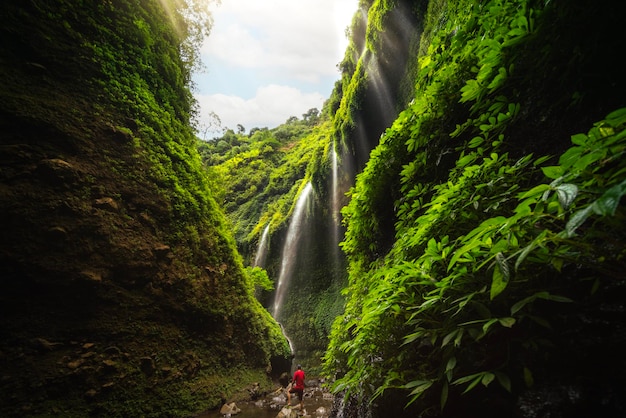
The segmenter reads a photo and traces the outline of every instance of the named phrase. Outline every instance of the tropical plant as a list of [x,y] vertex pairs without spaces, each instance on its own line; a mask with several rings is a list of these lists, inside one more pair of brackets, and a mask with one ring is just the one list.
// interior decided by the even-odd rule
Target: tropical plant
[[[536,103],[523,99],[537,84],[533,74],[548,74],[543,62],[532,57],[544,37],[567,28],[574,11],[546,2],[458,2],[454,4],[433,1],[429,3],[418,61],[415,98],[386,131],[350,193],[351,201],[343,211],[347,232],[342,246],[350,261],[346,311],[335,321],[325,361],[327,375],[337,377],[333,389],[347,392],[360,399],[381,401],[399,391],[408,396],[407,402],[420,410],[445,408],[449,398],[496,388],[519,394],[538,377],[547,378],[541,369],[558,363],[551,345],[558,346],[579,324],[570,317],[572,309],[597,309],[599,291],[613,285],[624,262],[622,211],[619,202],[624,193],[624,109],[610,113],[585,134],[574,134],[569,149],[564,141],[573,131],[556,138],[538,130],[544,141],[528,140],[519,133],[528,125],[537,126],[533,113],[556,112],[553,100],[568,100],[535,93]],[[354,103],[346,88],[334,122],[338,132],[351,133],[340,126],[350,120],[348,110]],[[582,103],[575,96],[559,113],[573,120]],[[551,93],[567,95],[566,82],[579,83],[574,79],[561,79],[560,88],[551,85]],[[546,46],[541,55],[551,64],[558,52]],[[571,75],[568,62],[563,70],[548,70]],[[360,61],[354,67],[354,77],[359,76]],[[551,312],[563,312],[552,319]]]

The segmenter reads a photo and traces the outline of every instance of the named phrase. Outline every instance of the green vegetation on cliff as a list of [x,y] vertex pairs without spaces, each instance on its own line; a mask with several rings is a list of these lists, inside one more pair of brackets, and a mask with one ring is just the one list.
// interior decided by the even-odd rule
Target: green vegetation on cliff
[[223,136],[207,142],[199,141],[198,148],[200,153],[213,176],[214,181],[222,188],[221,203],[233,226],[236,238],[244,254],[253,255],[254,249],[249,245],[258,241],[263,230],[267,225],[271,225],[272,232],[286,223],[298,191],[302,188],[302,181],[310,178],[316,164],[323,154],[328,139],[324,135],[324,124],[319,125],[318,109],[312,109],[304,115],[302,120],[292,117],[283,124],[271,130],[266,128],[253,128],[249,134],[226,131]]
[[[295,266],[285,301],[281,322],[294,345],[298,361],[305,362],[309,374],[318,373],[332,322],[341,311],[343,301],[339,294],[340,286],[334,282],[337,267],[329,264],[328,221],[333,219],[324,203],[329,194],[327,182],[330,176],[329,144],[331,125],[317,109],[311,109],[300,119],[293,117],[273,130],[253,128],[249,134],[235,133],[230,130],[212,141],[199,143],[199,150],[216,183],[222,186],[223,190],[220,200],[233,227],[239,248],[250,266],[254,263],[257,250],[264,232],[268,235],[267,256],[261,263],[274,285],[257,290],[257,295],[267,308],[272,310],[274,294],[284,257],[290,257]],[[294,244],[293,254],[283,255],[283,246],[298,197],[309,181],[315,186],[314,202],[307,211],[301,234],[302,243]]]
[[[540,412],[613,416],[621,411],[624,336],[624,195],[626,191],[626,85],[619,59],[623,6],[577,1],[362,0],[351,27],[340,79],[321,113],[315,109],[276,128],[230,131],[210,142],[200,142],[193,133],[194,103],[188,87],[200,37],[210,29],[210,14],[196,1],[91,0],[29,1],[8,0],[0,6],[1,85],[0,202],[2,220],[0,299],[0,413],[4,416],[186,416],[236,397],[244,385],[258,380],[267,389],[270,373],[282,372],[289,357],[289,346],[268,310],[295,204],[308,182],[314,185],[302,230],[308,240],[289,256],[294,260],[291,290],[281,309],[281,321],[311,373],[325,350],[324,370],[344,400],[343,416],[515,416],[539,407],[543,399],[559,399]],[[265,270],[250,267],[265,228],[270,236]],[[337,251],[336,199],[343,205],[345,266]],[[351,191],[337,199],[333,187]]]
[[193,102],[188,86],[200,35],[209,30],[210,16],[194,2],[122,0],[108,2],[86,1],[4,1],[1,6],[0,121],[3,132],[0,148],[1,213],[3,221],[0,256],[3,271],[0,286],[0,358],[2,370],[0,413],[4,416],[182,416],[220,405],[223,397],[232,398],[242,386],[258,380],[267,388],[271,366],[274,374],[291,353],[278,325],[254,297],[254,273],[245,270],[230,230],[196,148],[196,139],[192,128]]
[[[393,416],[512,416],[530,398],[556,393],[568,384],[583,400],[554,404],[555,411],[584,407],[591,416],[603,408],[615,412],[624,389],[605,371],[617,367],[623,374],[623,340],[612,333],[623,332],[622,313],[611,308],[624,294],[624,210],[619,201],[626,192],[624,157],[626,125],[625,81],[614,53],[621,38],[616,11],[587,2],[491,1],[430,2],[423,20],[419,55],[411,58],[416,62],[415,97],[382,137],[350,193],[350,203],[343,211],[347,231],[342,247],[350,262],[346,312],[335,321],[325,361],[327,374],[337,378],[334,388]],[[346,126],[340,138],[352,138],[357,130],[347,110],[359,107],[351,92],[359,85],[344,83],[335,126]],[[353,71],[352,81],[363,77],[363,57],[344,68]],[[374,1],[369,11],[397,7],[405,2]],[[598,391],[616,393],[604,401],[594,394]],[[345,416],[362,416],[348,410]],[[370,16],[368,27],[377,21]]]
[[[294,117],[275,129],[252,129],[248,135],[228,131],[221,137],[199,145],[205,161],[212,169],[216,182],[224,186],[223,200],[226,213],[234,228],[239,249],[251,265],[263,234],[269,228],[269,242],[264,266],[270,278],[278,282],[282,263],[294,263],[280,320],[296,349],[296,356],[307,364],[310,371],[316,372],[327,343],[332,320],[342,311],[344,300],[340,290],[346,283],[345,260],[339,252],[338,242],[342,233],[337,208],[348,202],[343,194],[353,182],[355,171],[363,166],[372,145],[412,95],[411,75],[416,65],[408,57],[419,47],[418,24],[405,23],[417,18],[426,2],[406,4],[399,10],[390,2],[362,2],[350,30],[350,44],[341,63],[342,77],[313,125],[308,111],[301,121]],[[296,202],[304,186],[311,181],[314,191],[296,249],[289,251],[283,246]],[[267,307],[271,309],[271,293],[261,297]],[[363,133],[362,142],[353,138],[356,131]],[[377,101],[383,90],[386,95],[384,103]],[[385,88],[381,88],[380,78],[389,81]],[[337,163],[337,169],[333,174],[333,158]],[[377,24],[368,26],[368,19]]]

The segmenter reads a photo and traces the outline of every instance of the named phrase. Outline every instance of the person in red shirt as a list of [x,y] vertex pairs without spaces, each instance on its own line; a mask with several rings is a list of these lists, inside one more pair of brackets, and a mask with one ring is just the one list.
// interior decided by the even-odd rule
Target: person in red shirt
[[304,410],[303,403],[303,398],[305,375],[304,371],[302,369],[301,365],[298,365],[296,370],[293,376],[291,387],[287,392],[288,400],[288,405],[291,405],[291,393],[296,393],[300,402],[300,411]]

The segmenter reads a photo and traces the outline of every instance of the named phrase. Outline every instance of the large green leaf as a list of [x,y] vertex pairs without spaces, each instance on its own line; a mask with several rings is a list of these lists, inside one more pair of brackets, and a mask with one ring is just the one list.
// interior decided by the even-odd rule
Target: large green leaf
[[507,286],[509,282],[510,277],[510,273],[508,263],[501,252],[496,255],[496,264],[494,268],[490,293],[490,297],[492,300],[502,292]]
[[611,216],[615,215],[616,210],[619,205],[621,199],[626,193],[626,178],[621,183],[608,189],[599,199],[594,202],[593,208],[596,213],[603,216],[609,215]]
[[572,204],[578,193],[578,187],[574,184],[566,183],[564,184],[560,184],[556,189],[557,194],[559,202],[562,208],[566,209]]

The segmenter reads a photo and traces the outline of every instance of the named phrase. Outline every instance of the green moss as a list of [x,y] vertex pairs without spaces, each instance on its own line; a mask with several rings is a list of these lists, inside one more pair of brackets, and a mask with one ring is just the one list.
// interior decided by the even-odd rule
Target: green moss
[[[193,102],[189,87],[194,45],[187,43],[203,28],[183,19],[182,2],[146,2],[124,0],[115,2],[3,2],[0,20],[2,45],[7,46],[0,73],[5,81],[0,89],[0,122],[8,134],[2,139],[5,161],[29,174],[10,184],[2,181],[10,192],[2,196],[3,217],[26,217],[29,221],[7,226],[2,243],[2,263],[10,267],[1,284],[3,341],[0,348],[6,360],[0,409],[2,416],[26,413],[32,416],[186,416],[218,404],[223,396],[234,396],[251,378],[269,385],[268,367],[273,359],[289,356],[289,348],[280,328],[253,296],[255,283],[245,272],[229,224],[215,197],[221,193],[203,166],[192,125]],[[65,170],[56,177],[37,174],[36,167],[51,159]],[[142,371],[142,358],[152,358],[156,365],[152,374]],[[33,350],[31,341],[52,341],[52,349]],[[82,345],[94,343],[96,348],[86,353]],[[74,360],[85,360],[81,365],[67,363]],[[51,246],[51,237],[61,241]],[[202,21],[208,15],[194,15]]]

